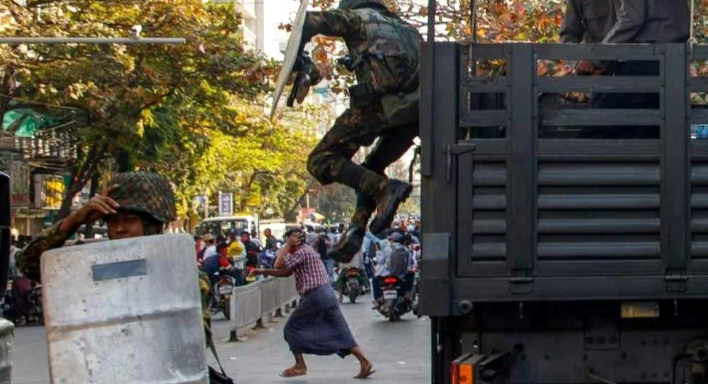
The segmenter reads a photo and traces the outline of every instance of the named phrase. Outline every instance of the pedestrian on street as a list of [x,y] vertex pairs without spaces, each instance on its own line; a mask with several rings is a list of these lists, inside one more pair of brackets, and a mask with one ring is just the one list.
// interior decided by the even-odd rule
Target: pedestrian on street
[[264,232],[266,246],[265,247],[266,250],[277,250],[278,246],[278,242],[276,238],[272,235],[271,229],[267,228]]
[[251,236],[249,230],[245,230],[241,232],[241,241],[244,245],[247,255],[246,267],[256,268],[258,264],[258,254],[259,250],[257,245],[251,240]]
[[208,233],[203,237],[204,243],[205,241],[205,246],[202,250],[198,255],[198,261],[202,263],[209,257],[216,254],[216,240],[212,234]]
[[330,243],[326,233],[322,230],[318,235],[312,246],[318,253],[324,265],[331,283],[334,284],[335,280],[334,275],[335,261],[331,259],[328,255],[328,251],[334,243]]
[[361,379],[370,377],[375,371],[373,365],[365,356],[354,339],[339,306],[325,269],[317,252],[311,247],[305,244],[305,234],[297,229],[286,232],[287,243],[279,252],[275,264],[275,269],[256,269],[253,273],[258,275],[280,277],[295,275],[297,290],[302,300],[290,317],[284,329],[284,337],[295,358],[295,365],[279,374],[286,378],[307,375],[307,368],[303,354],[311,354],[323,356],[336,354],[343,358],[352,353],[360,362],[360,373],[354,378]]

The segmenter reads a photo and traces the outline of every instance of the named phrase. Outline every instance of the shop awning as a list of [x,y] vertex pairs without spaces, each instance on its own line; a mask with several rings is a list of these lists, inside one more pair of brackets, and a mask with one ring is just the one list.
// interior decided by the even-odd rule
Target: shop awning
[[2,126],[3,131],[10,132],[14,132],[15,137],[34,137],[40,130],[54,126],[59,122],[53,117],[53,116],[41,113],[35,110],[27,108],[9,110],[3,117]]

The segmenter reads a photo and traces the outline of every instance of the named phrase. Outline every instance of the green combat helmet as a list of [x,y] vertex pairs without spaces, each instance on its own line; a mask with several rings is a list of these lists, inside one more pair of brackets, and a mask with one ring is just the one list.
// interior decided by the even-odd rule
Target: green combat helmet
[[170,184],[165,178],[158,174],[146,172],[128,172],[117,174],[109,184],[119,186],[108,195],[120,205],[120,209],[146,214],[157,221],[164,224],[168,224],[176,219],[175,197]]
[[341,0],[339,5],[339,9],[344,10],[350,10],[362,8],[379,6],[385,9],[387,8],[383,0]]

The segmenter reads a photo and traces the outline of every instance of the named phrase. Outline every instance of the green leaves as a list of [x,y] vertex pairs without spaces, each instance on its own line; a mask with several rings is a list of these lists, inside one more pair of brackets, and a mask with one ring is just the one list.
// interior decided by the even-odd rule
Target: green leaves
[[[234,191],[243,210],[283,212],[280,204],[292,203],[290,196],[299,195],[303,188],[304,163],[314,140],[298,129],[311,126],[310,121],[297,123],[297,129],[286,128],[288,119],[274,125],[265,118],[264,107],[269,87],[269,78],[277,68],[274,62],[244,50],[240,33],[241,18],[231,3],[217,4],[200,0],[136,0],[114,1],[83,0],[65,1],[43,0],[39,2],[28,1],[26,7],[14,2],[2,2],[0,13],[6,9],[14,20],[0,34],[8,36],[75,36],[128,37],[134,24],[143,26],[142,36],[165,37],[185,37],[188,43],[181,45],[65,45],[0,46],[0,84],[5,73],[12,70],[14,83],[19,84],[12,95],[19,99],[43,104],[47,114],[65,118],[67,106],[82,112],[82,123],[71,125],[72,140],[80,149],[105,148],[105,153],[90,158],[99,163],[108,157],[135,164],[138,168],[161,171],[177,186],[181,214],[188,213],[194,195],[225,190]],[[14,106],[0,103],[0,114]]]

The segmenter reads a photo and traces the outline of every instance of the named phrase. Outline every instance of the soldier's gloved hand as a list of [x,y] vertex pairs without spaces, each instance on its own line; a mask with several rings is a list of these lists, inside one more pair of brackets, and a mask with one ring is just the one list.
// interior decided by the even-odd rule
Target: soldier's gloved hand
[[592,62],[592,61],[587,60],[583,60],[578,63],[578,64],[575,70],[577,76],[589,76],[594,75],[597,69],[593,63]]

